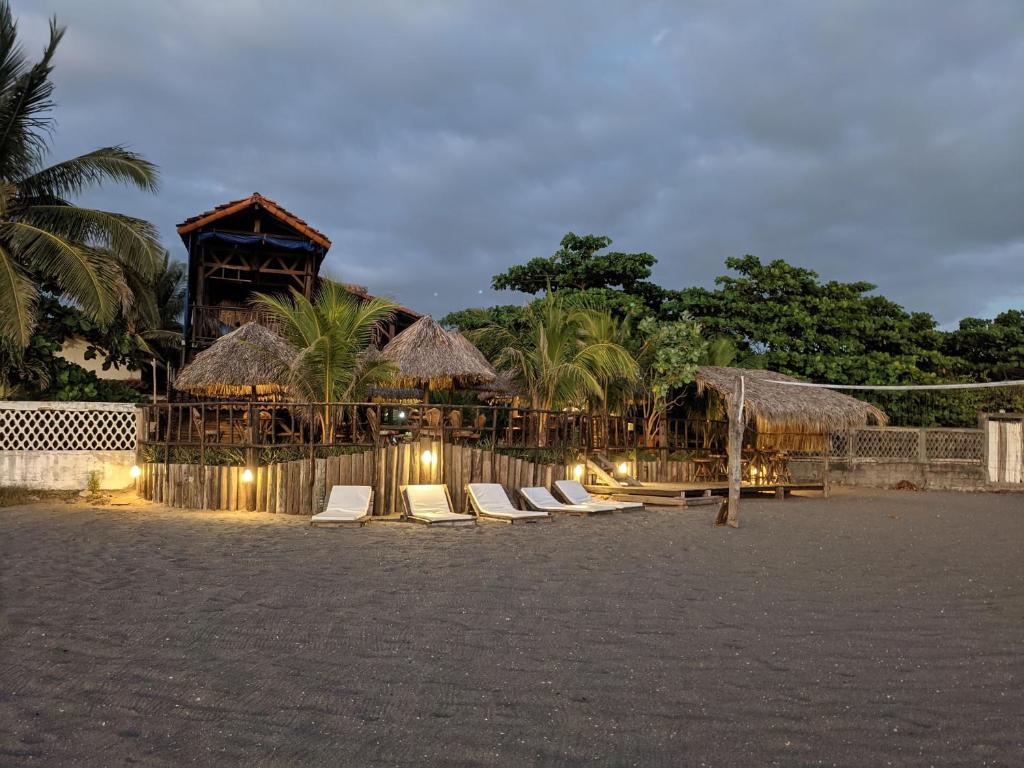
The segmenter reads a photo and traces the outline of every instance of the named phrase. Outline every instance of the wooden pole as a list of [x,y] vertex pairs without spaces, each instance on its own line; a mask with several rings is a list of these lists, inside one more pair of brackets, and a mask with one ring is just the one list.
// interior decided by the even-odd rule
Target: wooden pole
[[733,396],[729,398],[729,415],[727,449],[729,486],[727,503],[716,519],[716,525],[726,524],[737,529],[741,484],[741,459],[744,428],[744,414],[745,380],[741,374],[737,378]]

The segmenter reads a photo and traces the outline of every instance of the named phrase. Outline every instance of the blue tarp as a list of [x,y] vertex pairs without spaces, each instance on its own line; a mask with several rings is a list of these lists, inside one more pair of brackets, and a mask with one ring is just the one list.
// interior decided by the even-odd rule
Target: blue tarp
[[289,250],[300,250],[314,252],[320,249],[315,243],[260,234],[236,234],[214,231],[207,231],[199,234],[197,239],[201,242],[211,240],[239,245],[254,245],[261,244]]

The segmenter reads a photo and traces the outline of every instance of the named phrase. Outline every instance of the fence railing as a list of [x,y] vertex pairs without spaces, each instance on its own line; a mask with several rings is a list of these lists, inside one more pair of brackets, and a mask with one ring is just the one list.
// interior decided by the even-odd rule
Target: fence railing
[[134,450],[136,446],[136,406],[132,404],[109,403],[30,401],[0,402],[0,450],[27,451],[105,451]]
[[558,450],[568,449],[621,451],[639,448],[642,438],[637,420],[620,416],[594,416],[578,412],[525,410],[509,406],[437,405],[399,403],[346,403],[342,404],[213,402],[207,403],[168,403],[142,406],[141,445],[199,449],[231,448],[245,450],[304,448],[312,454],[323,449],[378,446],[428,438],[456,444],[469,444],[507,449]]
[[979,429],[888,427],[871,427],[851,430],[847,432],[833,434],[831,444],[831,454],[833,458],[855,462],[859,461],[932,463],[941,462],[982,463],[984,456],[984,432]]

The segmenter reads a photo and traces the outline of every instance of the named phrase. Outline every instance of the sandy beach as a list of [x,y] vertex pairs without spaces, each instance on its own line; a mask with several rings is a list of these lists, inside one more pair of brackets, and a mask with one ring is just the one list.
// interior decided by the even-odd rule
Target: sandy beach
[[0,765],[500,766],[751,766],[1020,765],[1024,742],[1024,495],[858,492],[833,497],[745,502],[741,530],[713,530],[707,509],[556,520],[553,525],[442,530],[390,523],[357,530],[312,529],[300,518],[260,514],[179,511],[143,504],[128,508],[43,503],[0,510]]

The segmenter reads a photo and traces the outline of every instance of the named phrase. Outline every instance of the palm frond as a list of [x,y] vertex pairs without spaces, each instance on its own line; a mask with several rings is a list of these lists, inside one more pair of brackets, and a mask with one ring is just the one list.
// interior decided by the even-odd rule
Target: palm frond
[[69,241],[88,245],[110,251],[117,261],[145,278],[151,278],[158,268],[164,252],[155,227],[149,222],[126,215],[68,205],[28,205],[16,210],[16,219],[49,231]]
[[86,187],[102,185],[105,181],[132,186],[144,191],[155,192],[158,187],[158,171],[156,166],[123,146],[113,146],[101,148],[77,157],[56,164],[27,176],[18,182],[21,193],[27,197],[44,195],[64,197],[80,194]]
[[0,222],[0,237],[24,259],[31,263],[42,275],[59,283],[69,298],[91,317],[100,322],[110,321],[117,309],[118,287],[122,277],[116,265],[106,254],[67,241],[47,231],[22,222]]
[[[26,71],[20,60],[20,50],[5,60],[5,66],[13,81],[2,84],[2,99],[0,103],[0,178],[11,180],[26,173],[37,164],[46,149],[52,118],[45,114],[52,106],[53,83],[49,79],[53,68],[52,59],[65,31],[53,19],[50,23],[49,38],[41,59]],[[5,27],[4,38],[9,42],[16,39],[16,26],[12,18],[2,18],[0,22]]]
[[36,306],[38,291],[35,285],[25,277],[6,249],[0,246],[0,335],[16,349],[22,349],[27,346],[36,323]]

